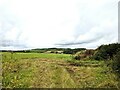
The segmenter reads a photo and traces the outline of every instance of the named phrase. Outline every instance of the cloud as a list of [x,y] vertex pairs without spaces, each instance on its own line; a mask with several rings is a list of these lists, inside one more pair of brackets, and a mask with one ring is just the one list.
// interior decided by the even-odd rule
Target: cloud
[[71,41],[73,42],[69,43],[71,42],[66,43],[68,42],[65,43],[57,44],[55,45],[64,45],[62,46],[69,45],[78,45],[83,44],[87,44],[97,41],[101,38],[103,37],[101,36],[99,37],[97,37],[93,39],[85,40],[84,39],[80,42]]
[[92,48],[96,48],[100,45],[103,44],[107,44],[117,42],[117,23],[115,26],[115,22],[106,21],[102,21],[104,22],[97,27],[94,27],[92,28],[87,32],[83,34],[80,34],[77,38],[72,41],[68,42],[57,43],[56,45],[60,46],[60,47],[64,46],[62,47],[67,46],[72,46],[76,45],[78,47]]
[[95,5],[94,6],[91,2],[89,5],[85,2],[87,6],[88,7],[82,6],[83,10],[84,9],[81,13],[81,15],[80,13],[82,19],[80,21],[77,27],[76,32],[74,36],[74,39],[72,41],[68,40],[67,42],[67,40],[60,43],[56,43],[57,46],[62,47],[67,46],[72,47],[76,47],[74,46],[78,47],[93,48],[97,48],[99,45],[104,44],[113,43],[117,42],[118,34],[118,30],[117,26],[118,28],[117,11],[117,0],[115,1],[107,1],[107,0],[104,2],[105,1],[100,1],[100,3],[95,3]]
[[4,0],[4,2],[3,0],[1,5],[0,3],[0,49],[13,49],[26,48],[27,46],[25,42],[25,38],[24,40],[21,40],[22,35],[21,35],[23,31],[21,25],[21,20],[10,11],[8,6],[7,5],[9,1],[8,0]]
[[20,43],[8,40],[5,40],[1,41],[0,42],[2,42],[1,45],[2,46],[7,47],[11,46],[18,47],[22,47],[26,48],[26,47],[23,43],[23,45]]
[[0,0],[1,4],[0,5],[0,33],[1,43],[0,48],[14,48],[18,49],[22,47],[34,48],[57,47],[69,47],[73,48],[78,47],[95,48],[99,45],[106,43],[110,43],[117,42],[117,32],[118,34],[117,27],[117,22],[118,18],[117,13],[117,8],[118,0],[65,0],[4,0]]

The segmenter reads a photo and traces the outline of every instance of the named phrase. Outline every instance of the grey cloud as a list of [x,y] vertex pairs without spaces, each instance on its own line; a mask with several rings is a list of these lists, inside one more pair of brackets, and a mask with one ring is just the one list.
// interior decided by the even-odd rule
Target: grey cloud
[[7,40],[3,40],[1,41],[0,42],[1,42],[0,47],[12,47],[10,46],[14,47],[23,48],[27,48],[27,46],[23,44],[18,41]]
[[[94,5],[92,4],[84,5],[79,4],[79,9],[78,13],[80,13],[80,19],[75,28],[74,29],[73,35],[75,39],[75,41],[68,40],[64,40],[65,42],[56,43],[55,46],[59,47],[59,46],[63,47],[80,46],[78,45],[85,46],[92,46],[100,44],[102,44],[104,40],[107,42],[108,42],[113,39],[117,37],[115,37],[117,30],[117,25],[115,25],[117,21],[116,19],[117,15],[117,7],[116,9],[117,2],[115,6],[114,0],[111,0],[101,5],[100,6],[95,8],[96,7],[91,8],[90,6]],[[27,47],[27,43],[25,43],[26,39],[22,40],[18,40],[22,37],[22,30],[19,30],[18,34],[17,34],[15,39],[13,40],[9,40],[9,37],[6,36],[6,33],[10,31],[11,29],[15,27],[19,27],[18,25],[20,21],[18,21],[18,18],[16,18],[10,14],[9,10],[2,10],[4,11],[0,11],[0,23],[2,23],[2,26],[0,28],[0,47],[9,47],[13,46],[14,47],[23,48]],[[90,32],[91,28],[93,28],[94,27],[98,27],[100,30],[100,32],[91,32],[89,35],[93,37],[87,37],[87,39],[80,40],[78,39],[80,35],[83,35]],[[107,20],[113,22],[112,25],[114,27],[106,28],[103,26],[100,25],[105,21],[103,20]],[[65,34],[69,34],[69,31],[68,33]],[[101,40],[101,42],[98,41]],[[95,45],[92,45],[93,44]]]
[[102,38],[104,37],[100,36],[99,37],[95,37],[94,39],[87,40],[78,42],[74,42],[73,40],[73,42],[69,42],[68,44],[68,42],[55,44],[55,45],[62,46],[69,46],[76,45],[87,44],[92,43],[98,41]]
[[[81,14],[80,12],[81,17],[80,21],[76,27],[75,33],[74,34],[75,40],[79,38],[80,35],[83,35],[87,33],[88,31],[89,36],[90,36],[92,37],[88,37],[87,40],[84,40],[84,38],[81,42],[81,40],[69,42],[68,39],[66,42],[62,42],[55,44],[55,45],[63,47],[66,46],[90,46],[88,45],[92,46],[91,44],[95,44],[96,45],[92,45],[94,46],[99,44],[100,45],[106,42],[107,43],[109,43],[113,39],[117,38],[117,34],[116,36],[117,30],[117,3],[112,1],[113,0],[109,1],[102,5],[96,8],[93,8],[89,7],[91,8],[84,6],[80,7]],[[98,27],[99,30],[94,32],[90,32],[91,28],[93,28],[94,27]],[[107,25],[108,24],[103,22],[106,21],[104,20],[112,22],[113,23],[109,26],[108,26]],[[85,8],[84,9],[84,10],[81,9]],[[104,23],[104,25],[102,25],[103,23]],[[108,27],[106,28],[106,26]]]
[[[1,9],[0,10],[0,25],[1,23],[0,28],[0,49],[3,48],[9,47],[22,48],[26,48],[27,46],[25,43],[25,42],[18,40],[22,37],[21,33],[22,35],[22,30],[20,28],[20,23],[21,23],[19,19],[19,18],[14,17],[9,11],[10,10],[6,10],[5,8]],[[20,29],[16,32],[18,32],[16,36],[15,34],[16,38],[15,36],[14,40],[8,39],[11,38],[6,35],[9,31],[10,33],[13,28],[17,28]]]
[[[3,10],[5,9],[1,10],[0,8],[0,25],[1,23],[0,28],[0,47],[4,46],[2,47],[13,46],[21,46],[19,44],[21,43],[18,41],[22,33],[22,32],[19,27],[20,27],[20,23],[21,23],[18,17],[16,17],[9,12],[8,10]],[[15,40],[11,40],[8,38],[11,38],[6,35],[9,31],[10,33],[13,28],[18,28],[19,29],[17,35],[15,36],[17,37],[13,39]]]

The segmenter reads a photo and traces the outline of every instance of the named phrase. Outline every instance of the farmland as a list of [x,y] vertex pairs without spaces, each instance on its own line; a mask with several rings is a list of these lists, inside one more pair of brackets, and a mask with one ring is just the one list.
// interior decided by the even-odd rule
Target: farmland
[[13,53],[13,54],[9,52],[3,52],[1,53],[2,55],[2,84],[3,88],[117,88],[117,86],[118,82],[115,74],[113,73],[112,72],[111,68],[107,66],[103,60],[98,60],[100,61],[90,59],[88,60],[73,60],[72,56],[69,54],[54,54],[48,53],[50,54],[44,53]]

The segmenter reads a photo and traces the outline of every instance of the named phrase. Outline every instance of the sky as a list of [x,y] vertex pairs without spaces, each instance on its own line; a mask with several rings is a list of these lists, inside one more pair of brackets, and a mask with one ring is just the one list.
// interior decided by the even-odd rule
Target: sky
[[0,0],[0,50],[15,50],[33,48],[50,48],[54,47],[59,48],[87,48],[94,49],[103,44],[107,44],[114,43],[118,42],[118,1],[120,0]]

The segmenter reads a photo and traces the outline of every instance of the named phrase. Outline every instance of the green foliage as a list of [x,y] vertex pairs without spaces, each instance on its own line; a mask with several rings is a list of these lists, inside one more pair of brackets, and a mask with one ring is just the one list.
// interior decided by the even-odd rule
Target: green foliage
[[99,60],[103,60],[112,59],[115,54],[117,53],[120,48],[120,44],[116,43],[112,44],[106,45],[100,45],[102,46],[98,47],[96,52],[93,57],[94,59]]
[[63,50],[63,53],[66,54],[74,54],[80,51],[85,50],[87,49],[83,48],[77,48],[73,49],[67,48]]
[[118,53],[114,56],[112,66],[113,70],[120,76],[120,51],[118,52],[116,52]]
[[68,48],[69,49],[64,49],[63,53],[66,54],[73,54],[73,53],[72,49]]

